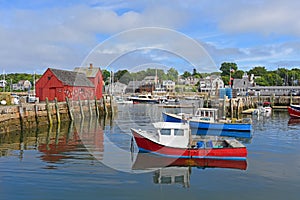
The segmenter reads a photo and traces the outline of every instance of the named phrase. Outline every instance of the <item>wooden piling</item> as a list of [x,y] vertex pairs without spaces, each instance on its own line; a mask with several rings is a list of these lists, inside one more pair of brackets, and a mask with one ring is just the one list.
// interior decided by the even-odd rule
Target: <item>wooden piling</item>
[[230,102],[231,113],[230,111],[231,115],[231,119],[233,119],[233,115],[234,111],[233,106],[233,99],[231,97]]
[[240,109],[241,105],[241,101],[240,103],[241,99],[238,99],[237,106],[237,112],[236,117],[238,120],[241,112],[241,107]]
[[99,109],[96,96],[94,97],[95,105],[96,116],[99,117]]
[[88,98],[88,102],[89,114],[91,118],[92,116],[92,110],[91,105],[90,98]]
[[290,104],[294,103],[293,102],[293,97],[291,92],[290,97]]
[[272,94],[271,97],[271,101],[270,101],[272,108],[274,106],[275,96],[275,94]]
[[103,99],[103,110],[105,115],[109,114],[108,113],[107,107],[106,104],[106,95]]
[[21,130],[23,128],[24,114],[23,108],[21,104],[20,106],[18,106],[19,115]]
[[59,108],[57,99],[55,96],[55,105],[56,115],[58,126],[59,126],[61,121],[60,116]]
[[223,119],[226,119],[226,95],[224,95],[223,106]]
[[34,106],[35,118],[36,124],[38,127],[39,122],[38,117],[38,107],[36,101]]
[[80,97],[78,97],[78,100],[80,108],[81,117],[83,120],[84,116],[84,113],[81,100],[80,101]]
[[58,123],[56,129],[55,143],[57,146],[59,142],[60,128],[60,123]]
[[49,125],[52,126],[53,122],[52,119],[51,112],[48,99],[46,96],[46,108],[47,112],[48,120]]
[[72,108],[69,101],[68,97],[66,97],[66,102],[69,116],[69,117],[72,122],[74,119],[72,111]]
[[108,112],[111,112],[111,116],[113,116],[113,97],[114,96],[110,95],[110,111]]

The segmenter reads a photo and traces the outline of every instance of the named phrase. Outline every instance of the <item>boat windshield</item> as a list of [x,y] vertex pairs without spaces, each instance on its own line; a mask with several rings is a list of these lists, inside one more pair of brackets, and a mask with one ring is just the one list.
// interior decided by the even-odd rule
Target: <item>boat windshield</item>
[[171,129],[161,129],[160,132],[161,135],[171,135]]
[[182,129],[174,129],[174,135],[177,136],[183,136],[184,134],[184,130]]

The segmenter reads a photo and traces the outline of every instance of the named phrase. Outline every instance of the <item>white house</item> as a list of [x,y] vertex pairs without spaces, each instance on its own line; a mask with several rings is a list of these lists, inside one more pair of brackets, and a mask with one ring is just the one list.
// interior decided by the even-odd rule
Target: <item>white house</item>
[[166,90],[168,92],[174,92],[175,90],[175,82],[171,80],[164,80],[162,86],[163,84],[163,86]]
[[32,86],[31,82],[28,80],[20,80],[18,83],[14,84],[12,84],[12,90],[27,90],[31,88]]
[[106,90],[110,95],[110,93],[113,94],[120,95],[124,94],[127,87],[127,85],[119,82],[115,82],[107,86]]
[[248,90],[248,88],[253,86],[249,80],[249,78],[247,74],[245,72],[242,78],[243,79],[235,79],[233,80],[233,84],[232,88],[236,90],[237,91],[237,95],[246,95],[246,94]]
[[0,80],[0,87],[3,88],[6,86],[7,82],[4,80]]
[[197,78],[196,78],[192,76],[182,79],[181,77],[178,81],[178,84],[183,85],[196,85],[199,81],[201,79]]
[[200,80],[199,89],[200,92],[205,92],[212,93],[214,94],[216,90],[221,89],[219,88],[224,88],[224,83],[222,79],[218,76],[214,75],[210,76],[209,76],[204,79]]

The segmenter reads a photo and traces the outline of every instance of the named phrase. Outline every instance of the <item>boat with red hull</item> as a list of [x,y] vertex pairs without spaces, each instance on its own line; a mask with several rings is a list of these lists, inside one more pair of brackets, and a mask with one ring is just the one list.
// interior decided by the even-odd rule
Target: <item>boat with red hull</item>
[[290,117],[295,118],[300,118],[300,105],[293,105],[291,104],[288,108],[288,110]]
[[214,159],[237,160],[246,160],[247,154],[247,150],[245,146],[240,142],[232,138],[228,138],[212,136],[192,137],[190,133],[189,124],[166,122],[158,122],[153,124],[157,131],[153,132],[131,129],[133,135],[140,152],[149,152],[153,154],[163,156],[177,158],[199,158]]

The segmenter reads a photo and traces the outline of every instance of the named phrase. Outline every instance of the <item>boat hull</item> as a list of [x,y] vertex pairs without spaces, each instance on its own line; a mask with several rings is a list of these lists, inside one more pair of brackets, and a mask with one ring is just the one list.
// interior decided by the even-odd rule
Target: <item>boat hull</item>
[[161,102],[159,100],[153,99],[132,99],[134,105],[135,104],[141,104],[139,103],[144,104],[158,104]]
[[[232,137],[247,138],[251,138],[252,136],[252,126],[251,124],[241,123],[213,123],[193,120],[189,120],[189,124],[191,129],[192,129],[192,134],[201,135],[205,134],[210,135],[228,136]],[[167,113],[163,113],[163,118],[165,122],[182,122],[184,123],[188,121],[181,118]],[[210,130],[208,131],[202,131],[204,130]]]
[[165,146],[151,140],[145,137],[138,133],[138,131],[131,129],[137,145],[140,152],[151,153],[156,155],[174,158],[198,158],[213,159],[236,160],[245,160],[247,156],[247,151],[246,147],[238,147],[232,148],[234,147],[222,148],[180,148]]
[[300,106],[290,105],[288,108],[288,110],[290,117],[295,118],[300,118]]

